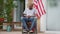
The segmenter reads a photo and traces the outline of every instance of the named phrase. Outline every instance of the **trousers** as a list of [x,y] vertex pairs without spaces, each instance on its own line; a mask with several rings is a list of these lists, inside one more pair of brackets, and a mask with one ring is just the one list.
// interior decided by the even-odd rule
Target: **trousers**
[[[23,17],[22,16],[21,21],[23,25],[23,26],[26,30],[32,30],[32,29],[36,23],[37,19],[38,18],[33,17],[27,18],[28,17]],[[31,27],[28,29],[27,24],[26,24],[28,21],[28,19],[31,23]]]

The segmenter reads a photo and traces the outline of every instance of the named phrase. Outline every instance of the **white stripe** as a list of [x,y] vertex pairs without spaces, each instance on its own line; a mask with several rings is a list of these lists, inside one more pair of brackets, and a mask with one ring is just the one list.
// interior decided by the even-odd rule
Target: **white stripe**
[[[38,16],[40,16],[38,12],[38,8],[37,11]],[[36,7],[35,8],[36,10]]]
[[40,9],[39,4],[38,5],[38,9],[41,15],[42,15],[42,13]]
[[[42,14],[39,7],[39,4],[37,2],[38,9],[36,10],[39,10],[39,12],[36,14],[38,14],[40,15],[38,16],[42,15]],[[35,1],[35,3],[36,3],[36,2]],[[41,14],[39,14],[39,13],[40,13]]]
[[43,14],[45,14],[44,11],[44,9],[40,0],[39,0],[40,4]]
[[[38,9],[37,10],[39,10],[39,13],[38,13],[38,11],[37,11],[38,16],[42,15],[42,13],[40,9],[39,4],[38,3],[36,3],[37,2],[37,0],[34,1],[34,4],[38,6]],[[41,13],[39,14],[39,13]],[[35,2],[36,1],[36,2]]]
[[38,3],[34,2],[35,5],[38,5],[36,4]]
[[[38,4],[36,2],[37,2],[37,0],[34,1],[34,4],[38,6]],[[37,11],[38,16],[41,16],[39,15],[39,12],[40,12],[39,8],[37,10],[39,10],[39,12]],[[35,2],[36,1],[36,2]]]
[[41,2],[39,0],[39,6],[41,7],[42,11],[40,12],[43,12],[43,8]]
[[[42,16],[42,15],[45,14],[44,9],[40,0],[38,2],[37,0],[34,0],[34,4],[38,6],[38,9],[37,10],[39,10],[39,13],[38,13],[38,11],[37,11],[37,13],[39,17],[40,15]],[[35,6],[36,9],[36,6]],[[44,13],[42,14],[42,13]],[[35,2],[36,1],[36,2]],[[37,2],[37,3],[36,2]],[[39,2],[39,3],[38,3]],[[41,8],[40,8],[41,7]],[[41,10],[42,10],[42,11]],[[40,14],[39,13],[40,13]]]

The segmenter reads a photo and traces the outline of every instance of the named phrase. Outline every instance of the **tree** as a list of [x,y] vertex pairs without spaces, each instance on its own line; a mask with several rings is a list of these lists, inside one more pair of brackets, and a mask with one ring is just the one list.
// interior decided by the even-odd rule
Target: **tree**
[[4,10],[5,14],[4,12],[4,18],[7,19],[7,22],[12,22],[13,18],[12,18],[11,14],[13,10],[13,0],[6,0],[6,3],[4,3],[4,8],[5,12]]
[[3,0],[0,0],[0,18],[3,18]]

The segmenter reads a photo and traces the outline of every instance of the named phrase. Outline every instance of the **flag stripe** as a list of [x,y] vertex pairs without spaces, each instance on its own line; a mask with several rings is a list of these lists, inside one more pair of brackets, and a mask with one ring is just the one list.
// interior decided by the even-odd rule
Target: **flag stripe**
[[42,4],[42,0],[34,0],[34,6],[37,10],[37,15],[40,17],[46,13],[44,7],[43,2]]
[[[37,8],[38,12],[40,16],[42,15],[40,10],[39,5],[37,0],[35,0],[35,5]],[[36,4],[37,4],[37,5],[36,6]]]
[[44,8],[44,6],[42,0],[38,0],[41,2],[43,10],[44,10],[44,14],[46,14],[46,12]]
[[42,14],[43,14],[42,10],[43,12],[42,7],[39,1],[38,3]]
[[34,0],[34,4],[36,8],[38,10],[37,14],[39,18],[41,16],[38,6],[37,0]]
[[35,6],[38,11],[37,15],[38,13],[39,15],[40,16],[41,16],[40,9],[39,11],[38,4],[36,3],[34,3]]
[[38,12],[37,11],[38,16],[41,16],[39,9],[38,11],[38,6],[36,4],[35,7],[36,8]]

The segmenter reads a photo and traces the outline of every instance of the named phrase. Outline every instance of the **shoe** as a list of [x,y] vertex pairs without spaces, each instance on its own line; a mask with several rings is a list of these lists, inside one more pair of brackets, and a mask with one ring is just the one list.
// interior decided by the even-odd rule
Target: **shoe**
[[32,33],[33,33],[32,29],[31,31],[28,31]]
[[24,28],[23,32],[26,33],[27,32]]

